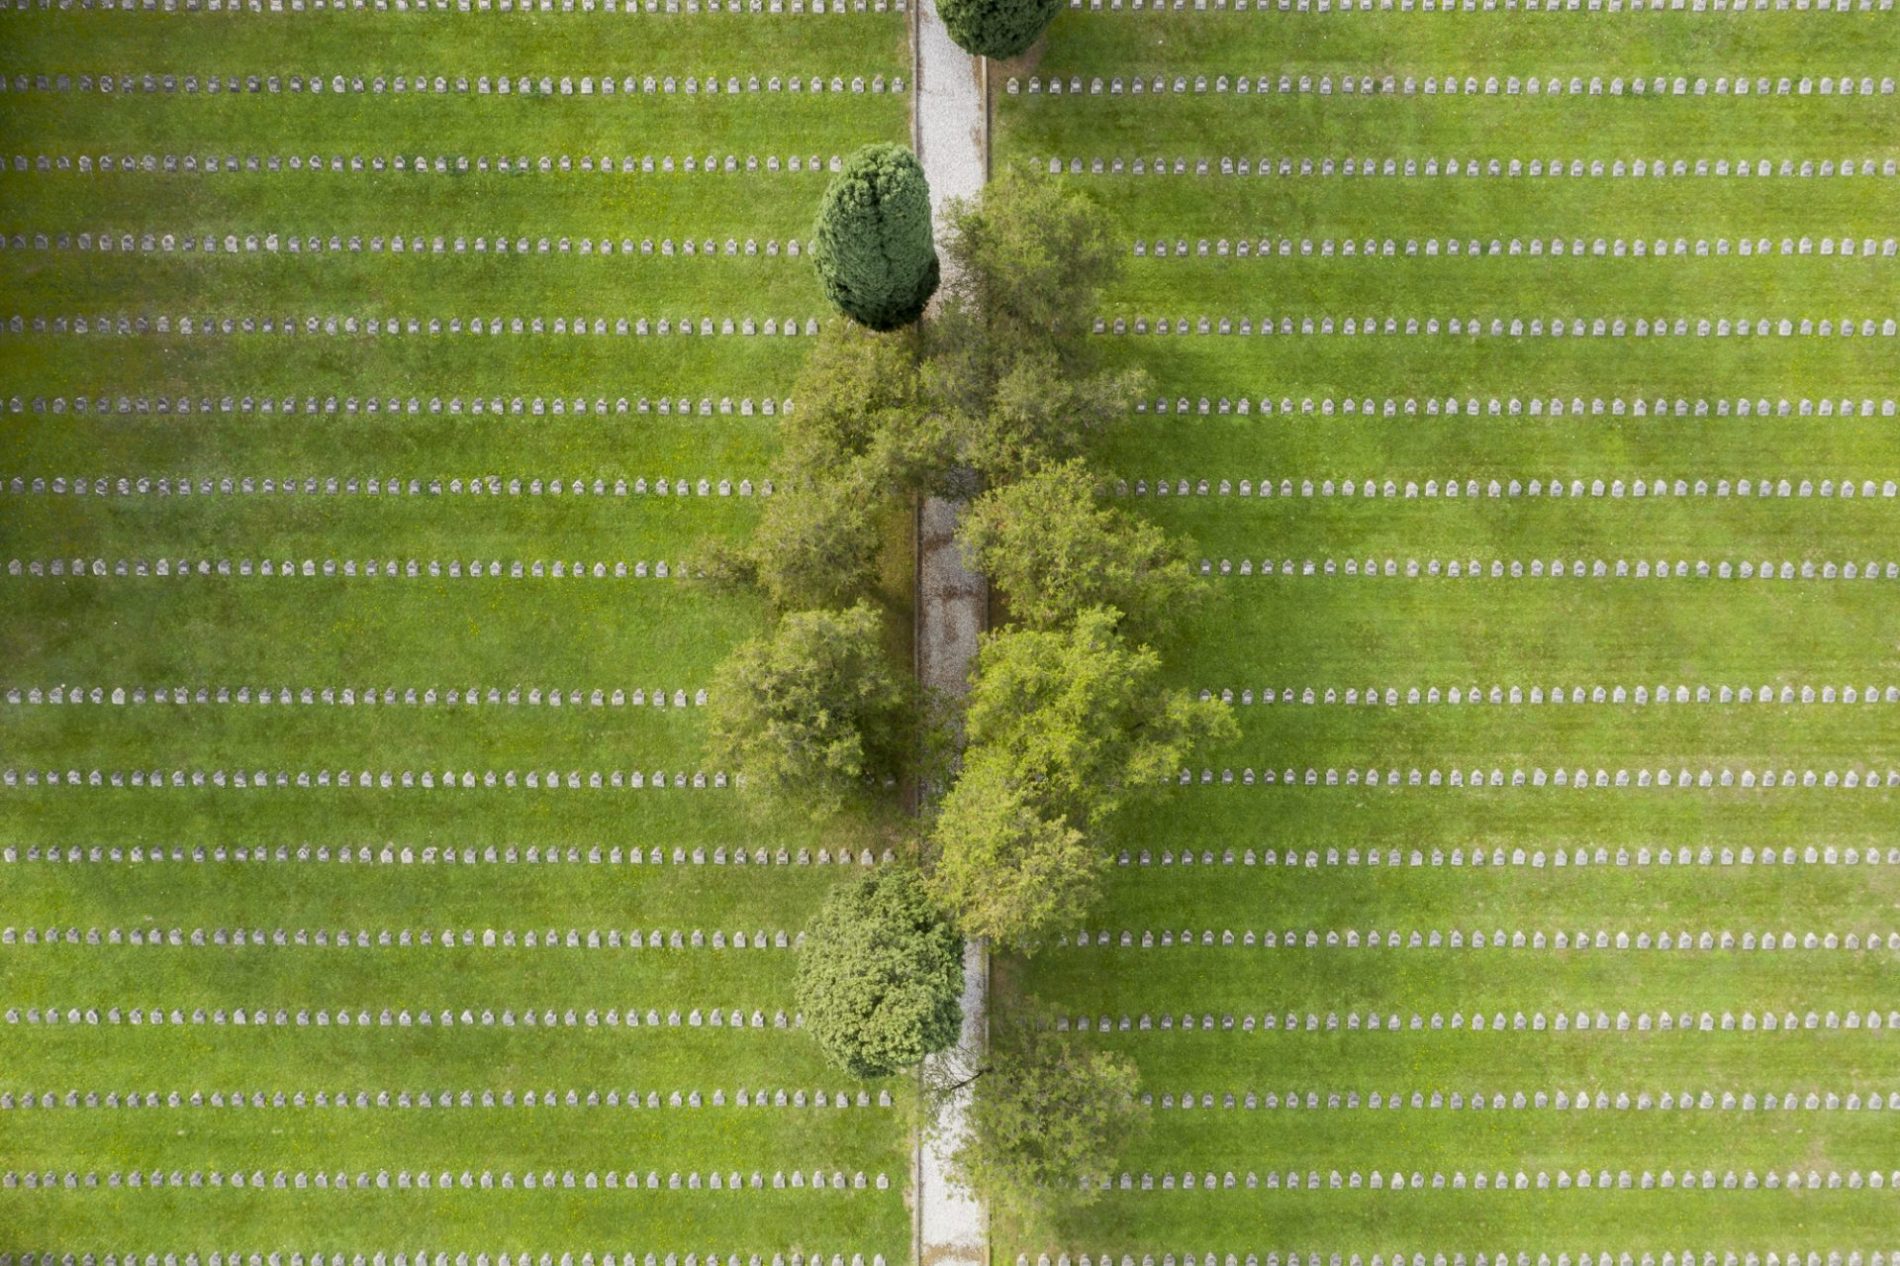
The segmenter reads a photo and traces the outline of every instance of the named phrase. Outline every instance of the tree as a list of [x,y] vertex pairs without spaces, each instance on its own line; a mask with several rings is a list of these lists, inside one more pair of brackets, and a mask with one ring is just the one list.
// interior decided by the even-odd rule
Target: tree
[[827,324],[792,387],[797,408],[780,415],[778,430],[783,445],[774,466],[774,495],[765,501],[756,531],[745,544],[709,547],[700,563],[709,576],[758,584],[779,610],[848,606],[874,587],[887,517],[904,492],[929,484],[951,461],[951,436],[939,417],[922,407],[916,339],[907,333],[880,334],[840,319]]
[[988,492],[975,501],[960,526],[960,543],[974,566],[1007,595],[1011,619],[1030,628],[1050,629],[1070,621],[1085,607],[1111,607],[1126,613],[1136,629],[1164,627],[1180,617],[1203,592],[1202,584],[1190,571],[1181,548],[1157,525],[1119,510],[1097,508],[1093,478],[1080,462],[1069,462]]
[[1092,433],[1126,418],[1149,381],[1141,370],[1101,371],[1089,336],[1102,288],[1118,271],[1121,258],[1101,209],[1086,196],[1030,168],[1009,168],[977,198],[949,204],[947,248],[954,280],[925,334],[924,394],[958,437],[962,458],[990,482],[1007,482],[1049,463],[1076,456]]
[[1065,816],[1055,814],[999,760],[970,762],[966,760],[942,806],[933,832],[939,851],[932,877],[933,891],[956,913],[958,924],[971,936],[988,938],[1008,948],[1029,951],[1052,932],[1072,926],[1096,902],[1108,863],[1108,853],[1084,836]]
[[940,415],[924,401],[918,340],[910,332],[876,333],[848,321],[829,321],[793,385],[797,408],[782,415],[778,431],[784,444],[779,467],[786,479],[835,483],[848,471],[860,481],[858,490],[888,499],[929,485],[954,461],[953,438]]
[[1045,466],[1078,456],[1090,438],[1127,417],[1149,381],[1145,371],[1137,370],[1080,374],[1053,352],[1038,348],[1024,350],[998,365],[1001,371],[985,406],[963,418],[960,429],[964,458],[992,482],[1005,482],[1025,476]]
[[804,477],[831,478],[842,468],[889,445],[892,437],[914,429],[920,391],[917,340],[911,332],[877,333],[849,321],[828,321],[793,383],[792,392],[797,407],[781,415],[778,431],[783,444],[781,469]]
[[715,761],[744,775],[748,792],[796,800],[818,818],[826,817],[901,771],[913,737],[915,711],[910,681],[893,670],[884,648],[880,615],[866,603],[844,611],[803,611],[786,615],[769,636],[740,644],[717,671],[711,696],[709,751]]
[[779,611],[843,606],[857,601],[874,587],[882,541],[879,516],[884,490],[864,487],[855,472],[848,470],[834,480],[792,480],[767,499],[752,539],[733,554],[725,573],[754,581]]
[[864,146],[851,155],[825,192],[815,228],[814,261],[829,298],[846,315],[875,331],[890,331],[916,321],[939,284],[939,262],[934,248],[928,185],[918,159],[904,146],[887,143]]
[[1120,271],[1122,256],[1103,209],[1077,189],[1031,167],[1011,165],[998,175],[976,200],[954,200],[947,209],[948,233],[946,248],[953,262],[953,294],[963,318],[979,321],[987,332],[986,342],[1009,352],[1040,346],[1069,358],[1082,353],[1098,307],[1099,293]]
[[1009,629],[988,634],[979,653],[965,718],[966,744],[962,773],[944,798],[931,833],[937,852],[932,886],[968,935],[990,937],[1025,952],[1085,916],[1108,858],[1098,834],[1130,797],[1160,786],[1184,765],[1197,743],[1230,739],[1238,733],[1227,707],[1159,687],[1160,661],[1151,648],[1130,648],[1115,633],[1120,614],[1110,608],[1088,608],[1065,629]]
[[993,1045],[989,1066],[973,1083],[965,1140],[952,1159],[954,1180],[985,1197],[993,1207],[1039,1231],[1057,1213],[1092,1205],[1102,1194],[1097,1183],[1082,1187],[1081,1180],[1098,1178],[1111,1169],[1148,1124],[1148,1112],[1138,1099],[1139,1079],[1134,1063],[1124,1055],[1084,1048],[1064,1033],[1026,1023],[1004,1027]]
[[832,891],[814,917],[799,955],[796,988],[807,1028],[834,1062],[856,1077],[880,1077],[914,1065],[926,1055],[954,1045],[961,1025],[963,941],[930,901],[918,873],[902,866],[885,866]]
[[1013,58],[1028,49],[1062,8],[1061,0],[940,0],[939,13],[951,38],[957,45],[973,55],[1001,59]]

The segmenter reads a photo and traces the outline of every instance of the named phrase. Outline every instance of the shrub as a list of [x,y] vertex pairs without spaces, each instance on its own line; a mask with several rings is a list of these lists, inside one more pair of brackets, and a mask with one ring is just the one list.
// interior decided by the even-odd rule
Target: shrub
[[891,331],[917,320],[939,283],[939,262],[934,248],[928,186],[921,165],[907,147],[886,143],[863,147],[851,155],[825,192],[815,228],[814,260],[829,299],[847,316],[876,331]]

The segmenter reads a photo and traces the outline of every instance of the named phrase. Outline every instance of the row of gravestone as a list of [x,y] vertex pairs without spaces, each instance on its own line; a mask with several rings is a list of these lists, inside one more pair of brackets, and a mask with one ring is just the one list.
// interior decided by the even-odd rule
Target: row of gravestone
[[[1409,1105],[1412,1109],[1488,1110],[1523,1109],[1650,1111],[1863,1111],[1900,1110],[1900,1094],[1841,1092],[1787,1091],[1784,1095],[1703,1091],[1615,1093],[1579,1089],[1574,1096],[1566,1091],[1515,1092],[1507,1098],[1503,1092],[1410,1092]],[[1315,1110],[1400,1110],[1409,1100],[1398,1091],[1385,1096],[1376,1090],[1365,1096],[1356,1090],[1344,1092],[1270,1092],[1223,1093],[1217,1101],[1222,1109]],[[1214,1092],[1172,1094],[1142,1093],[1142,1103],[1165,1110],[1212,1109],[1218,1105]]]
[[[9,0],[0,0],[0,12],[9,7],[22,11],[40,9],[178,13],[265,14],[313,12],[398,13],[503,12],[527,15],[560,13],[691,14],[709,13],[789,15],[906,12],[906,0]],[[1814,0],[1824,8],[1834,0]]]
[[[1615,1252],[1610,1250],[1584,1251],[1574,1259],[1569,1251],[1551,1252],[1522,1250],[1474,1253],[1414,1250],[1409,1254],[1395,1251],[1389,1258],[1383,1253],[1289,1252],[1283,1260],[1281,1252],[1255,1253],[1222,1255],[1214,1251],[1186,1252],[1177,1260],[1176,1253],[1168,1252],[1159,1257],[1147,1252],[1138,1260],[1131,1254],[1102,1253],[1093,1258],[1085,1253],[1073,1258],[1065,1251],[1052,1261],[1047,1254],[1039,1255],[1034,1266],[1600,1266],[1888,1266],[1888,1255],[1879,1249],[1866,1256],[1860,1249],[1807,1250],[1805,1257],[1800,1251],[1760,1253],[1752,1250],[1741,1253],[1731,1249],[1718,1253],[1712,1249],[1656,1252],[1652,1249]],[[1025,1254],[1020,1254],[1015,1266],[1031,1266]],[[59,1266],[77,1266],[69,1260]],[[124,1266],[140,1266],[130,1260]],[[248,1266],[263,1266],[253,1260]],[[147,1261],[143,1266],[161,1266]],[[245,1266],[235,1261],[228,1266]],[[179,1266],[173,1261],[162,1266]],[[48,1261],[40,1266],[56,1266]],[[2,1260],[0,1266],[12,1265]],[[319,1261],[311,1266],[325,1266]]]
[[1248,706],[1256,704],[1345,705],[1383,706],[1451,704],[1537,705],[1713,703],[1808,704],[1900,703],[1900,686],[1821,686],[1763,686],[1721,687],[1658,684],[1653,688],[1646,686],[1538,687],[1492,686],[1487,693],[1481,687],[1409,689],[1367,687],[1362,693],[1358,688],[1282,689],[1199,691],[1200,698],[1205,701],[1218,697],[1224,703]]
[[119,706],[151,703],[179,705],[190,704],[328,705],[437,706],[548,706],[552,707],[703,706],[708,702],[707,690],[667,692],[663,689],[604,690],[522,689],[518,687],[456,690],[376,688],[246,687],[189,688],[93,687],[89,693],[83,687],[67,685],[45,689],[6,687],[3,702],[13,705],[108,704]]
[[635,1172],[605,1171],[542,1171],[461,1173],[405,1170],[332,1174],[326,1171],[276,1171],[267,1177],[261,1170],[252,1172],[135,1170],[98,1172],[11,1171],[0,1172],[0,1188],[34,1190],[177,1188],[247,1188],[257,1190],[339,1190],[523,1189],[724,1190],[732,1191],[773,1189],[888,1190],[889,1178],[881,1172],[868,1176],[861,1170],[852,1175],[815,1169],[810,1173],[777,1171],[768,1179],[758,1170],[747,1179],[738,1172],[673,1172],[664,1178],[655,1170],[642,1177]]
[[[1614,1189],[1621,1190],[1821,1190],[1900,1189],[1900,1171],[1786,1171],[1728,1171],[1719,1177],[1712,1171],[1639,1171],[1579,1171],[1501,1172],[1434,1171],[1431,1175],[1333,1170],[1323,1181],[1319,1171],[1285,1171],[1285,1190],[1417,1190],[1430,1189],[1517,1191]],[[1269,1170],[1263,1178],[1252,1170],[1239,1177],[1231,1170],[1223,1174],[1191,1172],[1135,1175],[1123,1171],[1118,1180],[1108,1175],[1080,1181],[1083,1188],[1130,1191],[1283,1189],[1281,1173]]]
[[1625,338],[1872,337],[1893,338],[1900,335],[1900,323],[1893,318],[1798,318],[1649,318],[1561,316],[1500,318],[1379,317],[1370,314],[1363,316],[1312,316],[1212,317],[1095,317],[1094,334],[1179,335],[1259,335],[1436,336],[1535,338]]
[[298,577],[565,579],[687,578],[689,571],[686,562],[585,562],[578,560],[422,560],[315,560],[227,559],[25,559],[8,559],[7,576],[169,577],[224,576],[293,578]]
[[189,94],[402,95],[452,95],[587,96],[702,95],[777,93],[904,93],[904,78],[866,77],[778,76],[718,77],[634,76],[505,76],[361,76],[245,75],[107,74],[49,74],[0,76],[0,95],[91,93],[117,96]]
[[1333,767],[1273,770],[1202,769],[1197,780],[1190,770],[1179,774],[1179,785],[1356,786],[1480,788],[1484,787],[1627,788],[1792,788],[1865,789],[1900,787],[1900,769],[1793,770],[1721,768],[1639,769],[1632,775],[1627,768],[1589,770],[1584,768],[1547,770],[1543,767],[1483,770],[1474,768],[1388,770]]
[[584,397],[473,397],[465,403],[461,396],[420,398],[335,396],[307,397],[200,396],[110,396],[101,394],[94,396],[9,398],[3,406],[15,415],[26,411],[59,414],[180,415],[221,413],[304,414],[461,414],[531,416],[658,414],[662,416],[773,415],[792,412],[792,401],[766,398],[756,402],[750,397],[700,398],[697,403],[685,397],[595,399],[590,402]]
[[[128,1092],[67,1091],[63,1096],[50,1092],[0,1091],[0,1110],[45,1110],[59,1107],[95,1109],[216,1108],[253,1109],[275,1108],[404,1109],[606,1107],[637,1109],[717,1107],[871,1108],[874,1101],[869,1092],[741,1089],[730,1099],[724,1090],[671,1092],[664,1100],[658,1091],[606,1091],[528,1091],[518,1094],[512,1090],[391,1092],[249,1092]],[[874,1102],[880,1108],[894,1106],[889,1090],[880,1090]]]
[[661,156],[557,155],[528,156],[447,154],[335,155],[224,155],[175,152],[136,154],[104,153],[13,155],[9,164],[0,155],[0,172],[158,173],[213,174],[300,172],[312,173],[509,174],[688,174],[833,173],[842,170],[842,156],[753,154]]
[[[1179,785],[1428,787],[1683,788],[1778,788],[1873,789],[1900,787],[1900,769],[1744,769],[1724,768],[1607,770],[1579,768],[1449,769],[1306,768],[1221,770],[1181,771]],[[0,771],[0,784],[7,787],[134,788],[270,788],[535,789],[539,790],[728,788],[742,781],[723,773],[697,773],[631,770],[547,771],[363,770],[272,771],[262,770],[48,770],[7,767]]]
[[1050,174],[1210,175],[1332,177],[1464,177],[1635,178],[1734,177],[1739,178],[1900,177],[1900,159],[1781,159],[1669,159],[1457,158],[1296,157],[1157,157],[1066,159],[1051,156],[1044,161]]
[[[662,865],[670,859],[666,850],[656,845],[649,848],[550,846],[422,847],[305,845],[265,847],[190,846],[8,846],[0,847],[0,863],[101,864],[187,863],[397,865]],[[835,855],[826,847],[777,850],[695,846],[690,850],[676,846],[670,853],[671,864],[700,866],[873,865],[895,861],[894,852],[887,848],[879,859],[867,847],[856,854],[841,848]]]
[[[1639,258],[1754,256],[1893,257],[1900,248],[1895,238],[1821,238],[1818,244],[1809,236],[1781,239],[1778,247],[1771,238],[1707,239],[1631,239],[1531,238],[1527,246],[1521,238],[1481,240],[1453,238],[1397,239],[1299,239],[1279,238],[1200,239],[1191,247],[1186,238],[1135,239],[1131,253],[1138,258],[1313,256],[1323,258],[1422,257]],[[15,249],[20,249],[24,239],[16,234]]]
[[462,789],[493,788],[551,790],[608,789],[725,788],[736,783],[726,773],[674,772],[670,781],[664,771],[621,770],[601,771],[514,770],[477,772],[446,770],[348,770],[288,771],[203,769],[145,770],[21,770],[10,766],[0,771],[0,786],[95,788],[301,788]]
[[[1730,497],[1785,498],[1834,497],[1838,488],[1840,497],[1887,498],[1900,497],[1900,482],[1844,479],[1794,479],[1763,476],[1757,478],[1684,480],[1603,478],[1538,480],[1453,478],[1404,481],[1365,479],[1322,480],[1281,478],[1277,486],[1279,497],[1328,498],[1335,496],[1397,499],[1438,498],[1442,492],[1446,498],[1567,497],[1571,498]],[[1276,486],[1272,478],[1262,478],[1257,485],[1252,480],[1157,480],[1153,486],[1157,495],[1209,494],[1251,496],[1274,497]],[[1151,489],[1148,480],[1138,478],[1131,487],[1126,480],[1117,481],[1116,490],[1121,495],[1147,496]]]
[[[1720,847],[1704,845],[1699,848],[1679,847],[1596,848],[1492,848],[1472,847],[1468,858],[1464,848],[1409,851],[1328,847],[1325,851],[1288,848],[1283,854],[1269,847],[1258,854],[1251,848],[1238,855],[1231,847],[1218,856],[1209,849],[1199,856],[1199,864],[1284,866],[1288,868],[1383,867],[1514,867],[1659,866],[1848,865],[1900,865],[1900,846],[1865,848],[1809,845],[1804,848],[1763,846]],[[1136,853],[1122,849],[1117,858],[1118,865],[1196,865],[1193,851],[1153,853],[1146,848]]]
[[[1850,12],[1890,11],[1895,0],[1068,0],[1069,8],[1100,12],[1185,11],[1287,12],[1348,15],[1353,13],[1388,12],[1464,13],[1505,11],[1544,12],[1723,12],[1735,13],[1777,11]],[[149,0],[119,0],[127,4]]]
[[[1651,932],[1560,930],[1553,932],[1496,929],[1488,935],[1482,930],[1419,931],[1329,930],[1242,931],[1155,929],[1062,933],[1057,944],[1077,948],[1206,948],[1235,946],[1290,949],[1504,949],[1708,951],[1791,951],[1798,950],[1900,951],[1900,932],[1824,933],[1703,931]],[[0,930],[0,944],[12,944],[13,929]],[[66,943],[72,943],[76,928],[66,932]]]
[[256,252],[298,254],[345,253],[546,255],[551,254],[713,257],[800,256],[810,248],[798,238],[739,241],[729,237],[722,245],[711,239],[632,239],[549,237],[511,239],[498,235],[491,248],[488,237],[454,237],[332,235],[328,237],[270,233],[228,234],[224,236],[162,233],[115,233],[70,233],[0,236],[0,251],[65,251],[119,253],[247,254]]
[[1791,580],[1900,580],[1900,563],[1868,560],[1863,563],[1803,560],[1719,561],[1656,559],[1575,560],[1492,560],[1487,566],[1477,559],[1386,559],[1374,559],[1270,560],[1201,560],[1198,569],[1202,575],[1319,576],[1494,579],[1543,578],[1586,578]]
[[358,1027],[609,1028],[704,1027],[738,1029],[783,1029],[803,1027],[802,1015],[778,1011],[769,1018],[757,1008],[748,1016],[741,1010],[670,1009],[664,1016],[655,1008],[645,1012],[593,1009],[564,1011],[524,1009],[518,1017],[512,1009],[455,1012],[382,1008],[375,1016],[366,1010],[329,1009],[238,1009],[228,1013],[224,1008],[183,1010],[99,1008],[8,1007],[3,1015],[6,1025],[113,1025],[275,1027]]
[[[799,336],[801,329],[799,318],[714,318],[710,316],[669,318],[541,317],[440,318],[277,316],[247,317],[86,315],[25,317],[15,314],[1,328],[10,333],[140,336],[151,335],[208,336],[242,334],[377,336],[541,334],[615,336]],[[817,317],[806,317],[801,327],[805,336],[814,337],[821,331]]]
[[1603,416],[1668,417],[1832,416],[1895,417],[1896,400],[1850,399],[1800,397],[1796,400],[1706,398],[1669,400],[1619,397],[1566,400],[1553,396],[1460,401],[1455,397],[1425,399],[1387,397],[1377,403],[1370,397],[1279,399],[1263,397],[1258,400],[1200,397],[1197,403],[1186,397],[1137,400],[1135,412],[1221,414],[1305,414],[1392,417],[1402,415],[1491,416]]
[[[202,1256],[196,1251],[78,1253],[24,1252],[15,1257],[13,1250],[0,1250],[0,1266],[867,1266],[863,1254],[833,1254],[828,1260],[821,1251],[773,1253],[768,1260],[760,1254],[676,1253],[605,1252],[597,1259],[593,1252],[498,1253],[434,1250],[356,1252],[349,1254],[336,1250],[306,1253],[273,1249],[267,1252],[212,1251]],[[1863,1266],[1857,1252],[1849,1264],[1831,1260],[1826,1266]],[[885,1259],[880,1253],[870,1258],[870,1266],[885,1266]],[[1744,1266],[1761,1266],[1752,1257]],[[1803,1266],[1791,1257],[1787,1266]],[[1782,1266],[1778,1257],[1767,1266]],[[1682,1266],[1697,1266],[1686,1258]],[[1882,1259],[1871,1266],[1886,1266]],[[1646,1259],[1641,1266],[1655,1266]],[[1614,1266],[1606,1259],[1601,1266]],[[1825,1266],[1818,1261],[1807,1266]],[[1560,1266],[1571,1266],[1567,1258]],[[1720,1266],[1741,1266],[1731,1262]]]
[[681,949],[796,949],[802,945],[805,933],[727,931],[640,929],[546,929],[542,932],[486,929],[359,930],[316,928],[170,928],[21,928],[0,926],[0,945],[45,946],[236,947],[412,948]]
[[[467,478],[425,479],[331,477],[306,476],[302,478],[204,477],[119,477],[37,477],[0,482],[0,493],[93,496],[208,496],[214,494],[418,496],[466,495],[477,496],[587,496],[591,485],[584,479],[505,478],[492,475]],[[625,479],[591,481],[592,496],[637,496],[753,496],[756,489],[750,479],[700,479],[695,483],[685,478]],[[768,479],[758,491],[765,496],[773,491]],[[1831,495],[1831,480],[1824,495]]]
[[1450,96],[1617,97],[1684,96],[1738,98],[1753,96],[1891,96],[1894,92],[1894,78],[1811,75],[1748,78],[1664,76],[1624,78],[1620,76],[1561,77],[1475,76],[1404,76],[1280,74],[1277,79],[1268,75],[1156,76],[1069,78],[1030,76],[1025,84],[1012,75],[1005,83],[1009,95],[1202,95],[1207,94],[1278,95]]
[[1804,1031],[1880,1031],[1900,1028],[1900,1010],[1885,1013],[1848,1011],[1844,1017],[1831,1009],[1824,1013],[1771,1012],[1702,1013],[1639,1012],[1634,1016],[1620,1011],[1614,1019],[1603,1012],[1543,1012],[1485,1015],[1481,1012],[1430,1015],[1429,1019],[1415,1012],[1405,1024],[1396,1012],[1384,1016],[1376,1011],[1339,1013],[1266,1013],[1261,1016],[1205,1013],[1124,1013],[1118,1017],[1058,1016],[1052,1025],[1057,1031],[1136,1032],[1152,1031],[1333,1032],[1469,1031],[1474,1032],[1719,1032],[1774,1033]]

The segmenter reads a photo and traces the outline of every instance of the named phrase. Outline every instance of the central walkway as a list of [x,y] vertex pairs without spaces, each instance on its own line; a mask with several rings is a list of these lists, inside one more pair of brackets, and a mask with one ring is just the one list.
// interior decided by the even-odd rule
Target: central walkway
[[[976,196],[988,177],[987,117],[982,65],[953,44],[937,14],[936,0],[912,0],[918,7],[914,28],[915,146],[930,186],[936,225],[941,236],[945,201]],[[953,538],[963,504],[929,498],[918,519],[918,673],[925,686],[959,696],[967,692],[969,671],[986,615],[987,593],[984,580],[967,569]],[[961,1133],[970,1095],[967,1087],[946,1099],[937,1120],[921,1134],[916,1174],[917,1250],[919,1266],[988,1266],[987,1217],[982,1205],[950,1185],[947,1162]],[[987,955],[985,946],[972,942],[965,952],[964,1023],[958,1047],[926,1061],[924,1076],[928,1084],[947,1085],[964,1081],[978,1069],[987,1046]]]

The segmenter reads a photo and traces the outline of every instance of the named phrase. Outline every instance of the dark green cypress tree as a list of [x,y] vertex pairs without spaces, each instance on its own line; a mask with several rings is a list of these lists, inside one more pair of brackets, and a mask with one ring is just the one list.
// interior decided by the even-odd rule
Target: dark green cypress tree
[[939,13],[953,41],[973,55],[1001,59],[1016,57],[1031,46],[1053,19],[1062,6],[1062,0],[939,0]]
[[920,163],[907,147],[886,142],[854,151],[824,194],[815,229],[814,261],[829,298],[848,317],[876,331],[892,331],[917,320],[939,283],[939,264],[933,241],[929,189]]

